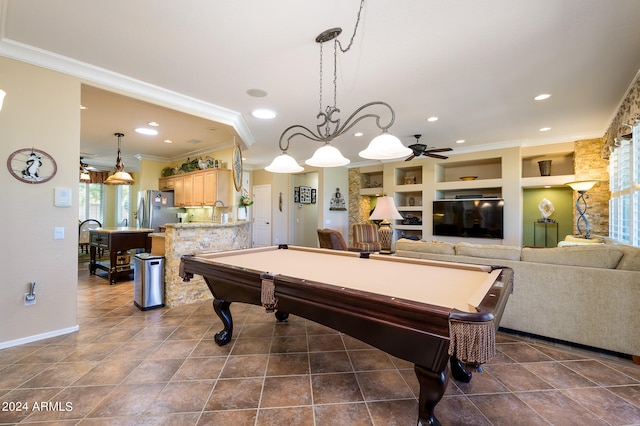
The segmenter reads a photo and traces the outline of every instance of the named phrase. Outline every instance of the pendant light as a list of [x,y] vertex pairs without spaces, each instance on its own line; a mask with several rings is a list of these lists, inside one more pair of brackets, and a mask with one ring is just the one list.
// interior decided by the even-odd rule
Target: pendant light
[[117,157],[115,169],[115,173],[107,178],[104,182],[104,184],[115,185],[131,185],[134,181],[131,175],[124,170],[124,165],[122,160],[121,151],[121,138],[125,135],[122,133],[117,133],[113,134],[118,138],[118,144]]
[[[344,48],[337,38],[343,30],[339,27],[326,30],[317,36],[315,40],[320,45],[320,89],[319,110],[317,117],[320,122],[316,127],[316,132],[302,125],[294,125],[287,128],[280,136],[279,145],[281,152],[265,170],[278,173],[294,173],[304,170],[291,155],[287,153],[291,139],[300,136],[309,140],[322,143],[311,158],[304,162],[308,165],[319,167],[335,167],[347,165],[351,161],[344,157],[340,152],[331,142],[351,129],[360,121],[366,119],[375,119],[375,124],[381,131],[381,135],[374,138],[366,149],[359,153],[362,158],[378,160],[391,160],[409,156],[413,151],[404,146],[398,138],[388,133],[389,129],[395,121],[395,113],[389,104],[380,101],[370,102],[356,109],[343,123],[337,115],[341,112],[336,102],[337,84],[337,61],[338,49],[345,54],[352,46],[360,20],[361,14],[365,0],[361,0],[356,22],[348,47]],[[333,105],[329,105],[324,108],[322,84],[323,78],[323,44],[333,40]]]

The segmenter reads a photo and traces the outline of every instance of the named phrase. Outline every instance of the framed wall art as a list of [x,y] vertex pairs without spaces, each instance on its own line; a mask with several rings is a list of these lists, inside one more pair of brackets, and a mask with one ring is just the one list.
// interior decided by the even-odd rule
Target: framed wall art
[[310,187],[302,186],[300,188],[300,201],[298,202],[305,204],[310,204],[311,202],[311,194],[312,190]]
[[294,187],[294,203],[299,203],[300,201],[300,187]]
[[7,158],[7,167],[12,176],[22,182],[34,184],[45,183],[54,177],[57,171],[57,166],[55,161],[51,155],[41,150],[33,148],[24,148],[14,152]]

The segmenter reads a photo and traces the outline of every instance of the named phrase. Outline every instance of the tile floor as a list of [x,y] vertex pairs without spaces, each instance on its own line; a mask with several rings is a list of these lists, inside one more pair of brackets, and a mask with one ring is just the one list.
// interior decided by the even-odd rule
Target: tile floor
[[[293,317],[286,323],[277,324],[259,308],[240,304],[232,305],[236,335],[228,346],[218,347],[211,337],[221,326],[209,302],[176,308],[142,312],[133,306],[132,282],[122,282],[110,287],[105,279],[89,275],[82,264],[79,270],[79,332],[0,351],[0,424],[115,425],[416,425],[417,415],[417,385],[412,366],[351,338],[304,319]],[[481,375],[476,373],[470,384],[452,382],[435,412],[443,425],[640,425],[640,366],[625,360],[499,333],[498,354]],[[18,412],[16,403],[28,403],[27,408]]]

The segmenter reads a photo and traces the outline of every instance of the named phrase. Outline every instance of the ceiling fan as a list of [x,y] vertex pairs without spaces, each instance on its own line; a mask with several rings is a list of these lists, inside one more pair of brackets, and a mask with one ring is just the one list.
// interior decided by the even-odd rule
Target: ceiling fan
[[452,151],[452,148],[429,148],[427,145],[419,143],[419,140],[421,136],[420,134],[413,135],[416,139],[416,143],[408,146],[414,152],[404,161],[409,161],[416,157],[423,155],[429,157],[441,159],[446,159],[449,157],[435,153],[442,152]]

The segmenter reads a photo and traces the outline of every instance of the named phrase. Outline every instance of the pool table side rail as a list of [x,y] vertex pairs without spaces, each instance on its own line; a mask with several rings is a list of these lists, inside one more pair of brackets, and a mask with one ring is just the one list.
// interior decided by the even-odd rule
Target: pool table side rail
[[[449,345],[449,320],[451,316],[468,321],[493,321],[492,309],[499,306],[500,295],[485,298],[481,304],[479,313],[454,312],[450,309],[403,299],[389,297],[281,275],[275,275],[275,295],[278,299],[278,310],[303,317],[340,331],[400,358],[440,372],[447,363],[446,348],[442,352],[442,345]],[[261,306],[261,281],[265,274],[261,271],[228,265],[208,259],[204,260],[197,257],[184,257],[184,271],[203,276],[214,298],[229,302],[242,302]],[[417,346],[423,350],[416,351]]]

